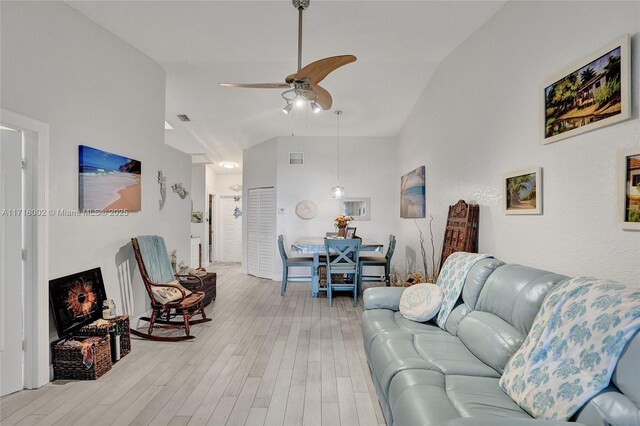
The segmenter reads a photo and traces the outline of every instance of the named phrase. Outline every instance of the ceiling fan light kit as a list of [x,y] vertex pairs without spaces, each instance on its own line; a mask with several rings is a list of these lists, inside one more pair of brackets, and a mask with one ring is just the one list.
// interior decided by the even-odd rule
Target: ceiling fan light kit
[[261,83],[253,84],[231,83],[218,83],[222,86],[241,88],[256,88],[287,89],[281,94],[287,105],[281,110],[288,115],[292,110],[293,106],[302,107],[308,104],[314,113],[318,113],[322,110],[329,110],[332,105],[332,98],[328,91],[318,85],[329,73],[340,67],[356,61],[356,57],[352,55],[335,56],[322,59],[302,67],[302,35],[303,13],[310,5],[310,0],[292,0],[292,4],[298,11],[298,68],[297,72],[286,77],[284,83]]

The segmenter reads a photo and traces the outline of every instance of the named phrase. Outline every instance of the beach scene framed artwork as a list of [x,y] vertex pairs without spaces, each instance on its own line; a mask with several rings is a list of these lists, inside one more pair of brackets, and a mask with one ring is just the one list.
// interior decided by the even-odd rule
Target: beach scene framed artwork
[[79,149],[79,210],[119,210],[131,212],[141,211],[141,162],[133,159],[80,144]]
[[622,229],[633,230],[640,230],[640,148],[622,151],[619,155],[618,163],[619,199],[619,221]]
[[425,166],[421,166],[401,177],[401,199],[400,214],[401,218],[425,218],[426,214],[426,200],[425,177]]
[[506,174],[503,181],[504,212],[507,214],[542,214],[542,170],[539,166]]
[[568,67],[546,82],[544,88],[543,116],[544,118],[543,143],[546,144],[622,121],[630,118],[630,36],[626,35]]

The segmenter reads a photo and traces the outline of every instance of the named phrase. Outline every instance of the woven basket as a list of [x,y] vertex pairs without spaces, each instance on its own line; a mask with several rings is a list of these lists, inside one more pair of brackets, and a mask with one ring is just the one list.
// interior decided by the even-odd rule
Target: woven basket
[[[107,372],[112,368],[112,364],[110,346],[110,338],[107,334],[98,343],[93,345],[93,365],[87,369],[83,363],[83,357],[81,348],[77,347],[71,347],[60,344],[53,346],[53,357],[54,379],[81,380],[96,380]],[[80,340],[83,338],[74,338]]]
[[[319,266],[318,270],[319,276],[319,281],[320,287],[325,288],[327,283],[326,274],[327,267],[325,266]],[[332,278],[332,282],[335,284],[342,284],[345,282],[344,278],[345,278],[343,274],[338,274],[334,273]]]
[[84,336],[107,336],[114,326],[118,328],[117,333],[120,334],[120,356],[123,357],[131,352],[130,327],[130,323],[128,315],[122,315],[108,321],[110,323],[99,327],[94,325],[88,325],[81,328],[77,331],[77,335]]

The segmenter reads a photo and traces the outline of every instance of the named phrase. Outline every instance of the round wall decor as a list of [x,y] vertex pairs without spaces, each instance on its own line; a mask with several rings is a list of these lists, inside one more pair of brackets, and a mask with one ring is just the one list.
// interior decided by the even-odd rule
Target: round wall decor
[[308,200],[303,200],[297,204],[295,209],[296,215],[300,218],[304,220],[308,220],[314,218],[317,214],[318,209],[316,204],[312,201]]

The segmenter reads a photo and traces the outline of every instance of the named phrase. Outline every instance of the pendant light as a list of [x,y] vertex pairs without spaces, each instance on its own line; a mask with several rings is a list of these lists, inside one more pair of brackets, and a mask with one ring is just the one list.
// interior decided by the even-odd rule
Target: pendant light
[[344,187],[340,186],[339,180],[340,158],[340,116],[342,113],[341,109],[334,112],[337,116],[337,185],[331,188],[332,198],[337,199],[342,199],[344,195]]

